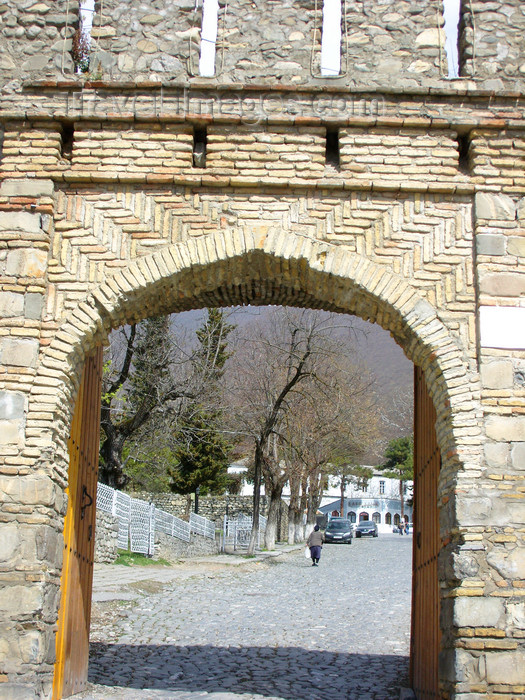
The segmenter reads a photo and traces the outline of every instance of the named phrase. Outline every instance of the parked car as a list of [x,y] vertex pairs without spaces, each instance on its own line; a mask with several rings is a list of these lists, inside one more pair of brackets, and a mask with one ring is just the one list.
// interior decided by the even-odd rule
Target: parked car
[[367,536],[378,537],[378,531],[377,524],[372,521],[367,521],[363,520],[356,526],[355,531],[355,535],[357,539],[363,536]]
[[328,523],[325,530],[324,537],[326,543],[340,543],[351,544],[353,533],[353,526],[350,521],[342,518],[332,518]]

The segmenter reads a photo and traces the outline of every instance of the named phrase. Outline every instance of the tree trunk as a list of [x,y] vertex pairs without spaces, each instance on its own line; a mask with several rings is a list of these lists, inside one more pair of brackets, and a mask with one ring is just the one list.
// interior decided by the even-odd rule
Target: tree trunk
[[295,526],[295,543],[304,542],[305,538],[305,531],[304,520],[302,511],[297,512],[297,519],[294,524]]
[[272,487],[268,496],[269,500],[267,523],[264,538],[264,544],[266,549],[270,551],[274,550],[275,546],[281,498],[283,487],[282,485],[277,485]]
[[345,476],[341,476],[340,489],[340,513],[339,513],[341,517],[344,517],[344,509],[345,493],[346,481],[344,477]]
[[185,514],[185,519],[188,523],[190,519],[190,518],[192,503],[192,497],[191,493],[186,495]]
[[297,508],[290,503],[288,507],[288,535],[287,540],[289,545],[295,544],[296,526]]
[[288,509],[288,539],[287,537],[288,544],[294,544],[299,540],[296,540],[296,524],[298,520],[300,509],[300,490],[301,484],[297,474],[292,474],[289,479],[290,491],[290,499]]
[[254,556],[258,538],[259,528],[260,502],[261,479],[263,460],[264,459],[262,447],[259,442],[257,442],[255,451],[254,468],[254,483],[253,506],[253,514],[252,527],[249,544],[247,552],[247,556]]
[[101,482],[116,489],[122,489],[126,484],[128,480],[123,470],[122,457],[122,453],[127,436],[113,430],[111,426],[102,424],[102,427],[106,436],[100,452],[101,458],[101,463],[99,473],[99,478]]

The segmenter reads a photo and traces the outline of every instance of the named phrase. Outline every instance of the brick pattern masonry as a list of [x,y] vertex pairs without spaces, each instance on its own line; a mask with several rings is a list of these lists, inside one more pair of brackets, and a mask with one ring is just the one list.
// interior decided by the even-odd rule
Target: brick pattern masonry
[[[291,304],[356,314],[387,328],[411,360],[422,367],[438,414],[437,431],[443,462],[437,487],[442,547],[439,560],[443,639],[440,672],[441,696],[450,700],[525,697],[525,348],[497,349],[480,342],[482,309],[504,307],[522,314],[525,307],[525,48],[525,11],[521,0],[463,2],[460,36],[462,78],[446,81],[440,9],[431,0],[365,3],[347,0],[340,79],[319,79],[320,21],[314,3],[233,1],[221,7],[215,79],[192,77],[198,65],[200,14],[192,0],[169,3],[97,3],[90,74],[75,75],[71,50],[78,4],[64,0],[6,1],[0,3],[0,411],[1,635],[0,698],[47,698],[53,674],[55,627],[59,602],[68,462],[67,437],[84,357],[115,328],[150,315],[206,306],[241,304]],[[193,152],[198,141],[206,144],[205,158]]]

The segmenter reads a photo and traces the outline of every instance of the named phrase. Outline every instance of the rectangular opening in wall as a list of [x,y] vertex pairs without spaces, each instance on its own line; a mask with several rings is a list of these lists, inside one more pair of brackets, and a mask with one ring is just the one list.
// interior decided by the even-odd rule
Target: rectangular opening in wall
[[193,135],[193,166],[197,168],[205,168],[206,166],[207,133],[206,127],[195,127]]
[[199,64],[199,75],[203,77],[211,77],[215,76],[216,47],[217,42],[218,28],[219,4],[218,0],[203,0],[201,35],[201,48]]
[[342,13],[341,0],[324,0],[323,5],[323,18],[321,48],[321,75],[324,77],[330,77],[339,76],[341,72]]
[[91,53],[91,34],[95,9],[95,0],[80,0],[79,5],[79,18],[77,28],[73,37],[72,46],[72,54],[76,73],[87,73],[90,67]]
[[443,0],[443,7],[445,39],[445,49],[447,57],[448,73],[448,78],[455,78],[459,77],[459,30],[460,8],[460,0]]
[[340,158],[339,135],[339,128],[327,128],[326,133],[326,139],[325,162],[326,166],[330,166],[338,170],[340,169]]
[[69,162],[72,158],[74,138],[74,125],[69,123],[62,125],[61,144],[61,155],[62,159],[69,160]]
[[460,171],[465,174],[470,174],[470,161],[469,157],[470,141],[470,134],[466,133],[457,136],[458,152],[458,167]]

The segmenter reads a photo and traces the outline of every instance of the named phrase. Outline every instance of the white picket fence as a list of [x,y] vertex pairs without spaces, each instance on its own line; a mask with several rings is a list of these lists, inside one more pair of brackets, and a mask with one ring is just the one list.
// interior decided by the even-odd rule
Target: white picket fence
[[[228,518],[225,514],[223,524],[223,535],[222,548],[224,552],[226,547],[231,547],[234,551],[238,550],[247,549],[251,538],[252,522],[252,517],[240,513],[235,519]],[[263,516],[259,516],[259,523],[258,536],[255,548],[260,549],[261,536],[263,536],[266,529],[267,519]]]
[[155,531],[158,531],[189,543],[192,532],[211,539],[215,539],[215,527],[214,523],[196,513],[191,513],[189,523],[166,512],[143,500],[133,498],[126,494],[102,483],[98,483],[97,496],[97,508],[105,512],[110,513],[118,519],[118,548],[151,556],[154,552]]

